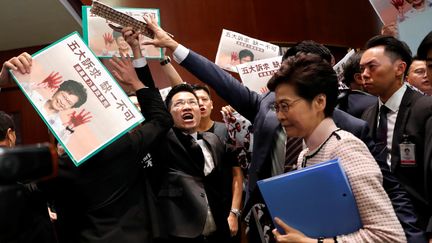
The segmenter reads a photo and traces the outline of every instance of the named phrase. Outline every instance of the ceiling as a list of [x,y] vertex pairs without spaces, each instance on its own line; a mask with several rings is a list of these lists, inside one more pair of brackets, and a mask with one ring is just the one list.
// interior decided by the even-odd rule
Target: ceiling
[[67,0],[0,0],[0,23],[2,23],[2,34],[0,40],[0,51],[16,49],[27,47],[45,45],[51,43],[72,32],[77,31],[81,34],[81,21],[80,17],[73,9]]

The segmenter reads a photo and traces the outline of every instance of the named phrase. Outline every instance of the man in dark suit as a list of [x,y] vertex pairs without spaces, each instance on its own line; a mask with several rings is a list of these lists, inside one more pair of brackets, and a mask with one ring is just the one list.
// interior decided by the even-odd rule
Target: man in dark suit
[[393,37],[387,36],[377,36],[372,38],[367,42],[365,51],[360,62],[365,87],[370,93],[379,97],[378,102],[364,112],[363,117],[370,125],[370,133],[382,150],[382,156],[387,162],[393,172],[410,195],[419,217],[420,225],[424,230],[430,229],[432,216],[430,194],[430,180],[432,169],[432,98],[422,95],[406,86],[403,79],[411,60],[411,53],[405,44]]
[[[269,92],[263,95],[251,91],[237,80],[210,61],[196,53],[179,44],[167,35],[154,21],[148,19],[150,27],[156,32],[156,39],[146,42],[157,46],[166,47],[174,52],[174,59],[199,79],[210,86],[237,111],[253,123],[254,140],[252,161],[249,170],[249,183],[246,192],[246,210],[260,199],[256,185],[258,180],[267,178],[282,173],[274,169],[276,164],[281,162],[277,160],[277,154],[285,152],[284,147],[279,150],[277,145],[286,142],[278,136],[283,132],[275,113],[272,109],[275,99],[275,92]],[[408,237],[413,239],[412,242],[423,242],[415,239],[423,239],[423,234],[415,225],[416,217],[413,211],[409,200],[406,196],[406,192],[402,191],[398,183],[387,170],[386,166],[378,161],[384,176],[384,186],[392,202],[394,207]],[[374,143],[368,133],[368,126],[365,122],[335,108],[333,118],[337,126],[352,133],[366,143],[369,149],[374,152]],[[284,56],[285,59],[290,55],[294,55],[298,52],[302,52],[318,54],[330,63],[332,58],[330,51],[323,46],[312,41],[300,42],[296,47],[290,48]]]
[[225,163],[225,148],[217,135],[209,132],[198,133],[197,131],[201,116],[198,99],[191,86],[187,84],[181,84],[173,87],[165,101],[174,121],[174,127],[167,133],[166,137],[152,148],[151,155],[155,165],[152,169],[152,186],[156,199],[156,205],[158,212],[157,222],[153,222],[158,226],[159,242],[223,242],[231,239],[227,219],[230,213],[231,199],[231,165]]
[[357,52],[352,56],[351,56],[345,64],[343,70],[343,78],[342,82],[350,89],[347,90],[343,90],[338,98],[338,108],[360,119],[365,110],[376,103],[377,97],[369,94],[365,92],[362,86],[363,82],[361,76],[359,63],[361,58],[362,52]]

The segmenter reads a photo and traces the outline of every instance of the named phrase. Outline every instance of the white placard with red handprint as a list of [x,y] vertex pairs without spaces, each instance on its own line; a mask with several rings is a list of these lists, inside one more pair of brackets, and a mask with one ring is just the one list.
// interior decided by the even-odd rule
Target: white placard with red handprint
[[143,117],[111,75],[98,59],[90,50],[76,32],[67,36],[33,55],[33,60],[30,73],[26,74],[10,71],[17,83],[51,131],[77,166],[81,164],[100,150],[143,121]]
[[[85,41],[96,56],[106,58],[114,56],[120,56],[120,53],[133,56],[131,49],[127,42],[122,37],[120,32],[115,31],[109,26],[110,22],[103,18],[90,13],[90,6],[82,6],[83,26],[83,37]],[[135,8],[113,8],[121,12],[127,14],[140,21],[143,21],[143,16],[154,16],[160,26],[160,18],[159,9]],[[163,51],[159,48],[149,45],[141,45],[142,55],[152,59],[162,59],[163,55]],[[140,43],[149,38],[142,35],[139,36]]]
[[[387,26],[402,22],[413,17],[418,13],[420,13],[430,8],[432,4],[432,0],[419,0],[415,1],[399,0],[369,0],[372,6],[378,15],[383,24]],[[425,33],[423,36],[427,35]]]
[[226,70],[234,72],[238,72],[236,67],[237,65],[253,61],[265,59],[279,56],[279,46],[266,42],[256,39],[250,37],[230,30],[223,29],[216,56],[215,63],[222,68]]
[[241,79],[244,85],[248,87],[249,89],[262,94],[268,91],[267,87],[267,83],[269,79],[273,76],[273,74],[279,70],[281,64],[282,56],[278,56],[276,57],[270,58],[238,65],[237,64],[237,69],[239,73]]

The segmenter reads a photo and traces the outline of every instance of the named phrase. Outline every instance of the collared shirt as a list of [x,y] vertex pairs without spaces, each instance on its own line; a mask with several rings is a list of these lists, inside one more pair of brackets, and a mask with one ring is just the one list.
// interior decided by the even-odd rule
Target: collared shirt
[[304,140],[307,148],[311,151],[314,152],[337,128],[332,118],[325,118],[314,130],[307,140]]
[[188,55],[190,51],[189,50],[189,49],[180,44],[178,46],[173,53],[173,57],[176,62],[180,64]]
[[[198,134],[196,131],[195,133],[189,134],[184,133],[185,135],[189,135],[193,137],[199,145],[201,147],[204,157],[205,162],[204,167],[204,175],[206,176],[211,173],[215,166],[214,167],[214,162],[211,154],[209,149],[202,139],[198,139]],[[215,231],[216,231],[216,224],[209,205],[208,200],[206,195],[207,207],[207,216],[205,224],[203,231],[203,235],[207,236],[211,234]]]
[[206,176],[211,173],[215,166],[214,163],[212,155],[209,149],[205,143],[202,139],[198,139],[197,134],[197,132],[196,132],[192,134],[188,134],[190,135],[194,138],[201,148],[204,156],[205,161],[204,168],[204,175]]
[[[391,151],[394,131],[396,121],[399,109],[403,96],[404,95],[407,88],[406,84],[403,84],[387,101],[385,104],[379,99],[379,109],[381,109],[381,106],[384,105],[390,110],[387,114],[387,148],[389,152],[390,150]],[[391,152],[387,153],[387,163],[390,167],[391,169]],[[379,124],[379,120],[377,123],[377,128]]]
[[135,68],[139,68],[143,67],[147,65],[147,62],[145,57],[140,57],[142,58],[135,59],[132,61],[133,65]]

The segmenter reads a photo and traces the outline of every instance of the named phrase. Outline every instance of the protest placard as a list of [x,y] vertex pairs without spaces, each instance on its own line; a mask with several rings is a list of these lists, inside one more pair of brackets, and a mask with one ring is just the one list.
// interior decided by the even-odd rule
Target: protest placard
[[380,18],[384,25],[385,30],[384,34],[394,35],[401,40],[407,43],[412,52],[416,53],[418,46],[422,40],[432,28],[432,0],[404,1],[406,0],[370,0],[370,2]]
[[267,83],[270,78],[279,70],[282,58],[282,56],[278,56],[276,57],[260,60],[237,65],[237,69],[239,73],[241,79],[244,85],[248,87],[249,89],[259,93],[263,93],[267,92]]
[[13,77],[30,102],[75,164],[79,165],[137,125],[145,119],[129,99],[122,89],[98,59],[85,44],[79,35],[75,32],[54,43],[34,54],[30,74],[23,74],[19,72],[11,71]]
[[242,64],[248,62],[269,58],[279,56],[279,46],[266,42],[256,39],[250,37],[233,31],[223,29],[216,57],[215,63],[222,68],[229,71],[237,72],[236,65]]
[[[99,57],[105,57],[120,56],[120,53],[133,56],[130,46],[128,44],[123,38],[121,33],[112,29],[109,25],[111,22],[101,17],[95,15],[90,12],[91,6],[82,6],[83,26],[83,38],[93,52]],[[159,9],[143,8],[113,8],[116,10],[126,14],[142,22],[144,16],[154,16],[160,26],[160,20]],[[162,49],[149,45],[142,45],[141,43],[142,55],[152,59],[161,59],[163,55]],[[139,39],[140,43],[150,38],[140,34]]]

